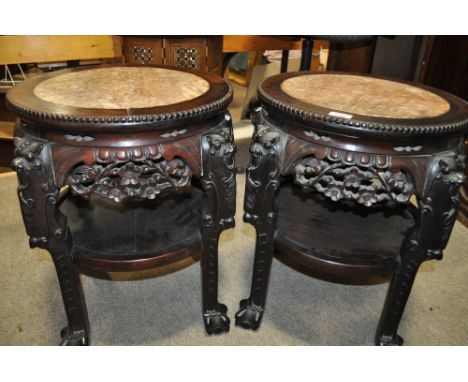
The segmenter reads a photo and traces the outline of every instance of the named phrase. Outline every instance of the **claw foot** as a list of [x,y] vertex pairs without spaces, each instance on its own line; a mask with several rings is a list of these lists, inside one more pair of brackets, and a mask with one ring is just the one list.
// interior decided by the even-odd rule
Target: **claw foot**
[[236,314],[235,325],[246,329],[257,330],[259,327],[262,319],[263,313],[263,308],[261,307],[250,304],[248,299],[244,299],[246,300],[241,300],[240,305],[240,310]]
[[214,311],[209,311],[203,314],[206,332],[210,335],[215,334],[220,334],[225,332],[229,332],[229,327],[230,321],[227,315],[227,307],[222,304],[218,304],[218,309]]
[[376,339],[376,345],[379,346],[402,346],[404,341],[403,338],[396,334],[396,335],[392,337],[390,336],[386,336],[382,335]]
[[66,327],[62,329],[60,334],[62,338],[61,346],[85,346],[89,345],[89,341],[88,336],[83,334],[84,333],[78,333],[78,334],[70,332],[70,330]]

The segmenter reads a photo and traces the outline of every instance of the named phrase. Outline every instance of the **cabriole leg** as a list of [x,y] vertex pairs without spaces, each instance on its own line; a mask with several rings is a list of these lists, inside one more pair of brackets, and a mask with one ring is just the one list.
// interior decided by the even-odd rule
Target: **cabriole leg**
[[280,138],[280,133],[272,127],[265,127],[261,113],[261,109],[255,111],[254,120],[256,131],[251,148],[251,163],[247,171],[245,199],[244,207],[245,211],[244,220],[252,224],[256,230],[256,245],[250,297],[240,302],[240,309],[236,314],[236,325],[249,329],[256,330],[260,325],[264,309],[273,254],[273,238],[276,227],[277,214],[275,206],[275,199],[279,184],[279,178],[280,174],[277,145]]
[[19,183],[18,192],[23,218],[27,233],[30,237],[30,246],[43,248],[49,251],[54,262],[62,294],[68,325],[62,332],[62,345],[89,345],[89,325],[87,313],[79,276],[71,257],[72,239],[66,223],[65,215],[61,214],[57,205],[59,194],[59,188],[55,183],[52,166],[50,145],[30,135],[26,135],[21,138],[15,138],[15,157],[12,166],[17,173]]
[[416,224],[408,234],[407,239],[403,242],[401,252],[401,265],[393,277],[390,286],[376,334],[376,345],[402,345],[403,339],[396,333],[417,272],[420,265],[423,261],[433,259],[442,259],[442,252],[446,246],[456,218],[459,205],[459,189],[464,181],[463,169],[464,163],[463,155],[452,152],[446,152],[434,156],[431,160],[429,177],[422,195],[418,200],[419,206],[419,214]]
[[218,334],[229,331],[230,320],[227,315],[227,306],[218,302],[218,252],[219,236],[223,230],[234,227],[235,202],[236,194],[235,169],[234,157],[235,151],[229,113],[223,125],[215,132],[202,137],[202,185],[205,192],[202,213],[202,253],[201,257],[202,277],[202,295],[203,315],[206,332],[210,334]]

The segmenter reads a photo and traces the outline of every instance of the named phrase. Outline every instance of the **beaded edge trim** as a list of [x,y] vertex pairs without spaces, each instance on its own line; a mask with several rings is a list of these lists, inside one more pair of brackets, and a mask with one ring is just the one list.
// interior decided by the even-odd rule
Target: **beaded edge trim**
[[145,115],[138,115],[103,117],[97,117],[77,116],[39,111],[19,105],[10,99],[7,93],[7,99],[14,111],[21,115],[62,122],[68,122],[85,124],[94,123],[110,124],[117,123],[151,123],[169,120],[176,120],[199,115],[216,110],[221,110],[228,105],[233,93],[232,87],[228,82],[228,92],[221,98],[205,105],[176,112]]
[[415,128],[410,125],[390,124],[369,122],[365,122],[357,120],[341,118],[322,114],[309,111],[289,105],[270,96],[262,87],[262,82],[258,87],[258,95],[260,100],[281,111],[290,113],[299,117],[305,121],[313,121],[329,123],[358,128],[364,130],[411,135],[434,134],[449,133],[463,130],[468,124],[468,118],[458,122],[453,123],[437,124],[427,125]]

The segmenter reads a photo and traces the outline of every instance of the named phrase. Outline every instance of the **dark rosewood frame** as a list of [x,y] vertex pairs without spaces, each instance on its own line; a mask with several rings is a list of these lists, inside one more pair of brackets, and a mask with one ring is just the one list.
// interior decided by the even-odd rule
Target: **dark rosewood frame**
[[[165,107],[125,110],[78,109],[43,102],[33,95],[34,85],[58,73],[51,74],[26,81],[8,92],[9,105],[18,116],[15,142],[15,157],[12,166],[17,173],[19,182],[18,193],[26,231],[30,238],[30,246],[44,248],[50,252],[55,265],[61,289],[68,325],[62,332],[63,345],[85,345],[90,343],[90,331],[86,307],[80,282],[78,265],[106,271],[132,271],[169,264],[194,254],[201,249],[203,319],[208,334],[227,332],[230,326],[226,307],[218,302],[218,238],[223,230],[234,227],[235,199],[235,179],[234,146],[231,118],[226,108],[232,98],[232,88],[218,76],[202,73],[195,73],[211,83],[208,92],[191,101]],[[85,198],[97,193],[118,201],[135,196],[156,198],[164,188],[173,193],[182,188],[193,187],[190,182],[193,177],[198,178],[202,191],[202,204],[196,208],[200,211],[200,238],[198,242],[183,244],[176,250],[154,256],[107,258],[73,257],[73,238],[65,217],[58,207],[67,197],[66,189]],[[108,185],[116,177],[117,181],[111,190]],[[129,183],[142,187],[126,188]],[[117,176],[111,169],[120,169]],[[151,184],[145,181],[144,176],[151,179]],[[180,71],[195,72],[181,69],[171,68]]]
[[[459,204],[458,191],[464,180],[464,162],[463,135],[468,124],[468,106],[463,101],[442,91],[425,87],[450,102],[451,110],[440,117],[416,120],[382,119],[356,115],[351,120],[329,116],[330,110],[306,104],[290,97],[280,90],[282,80],[304,73],[297,72],[277,75],[269,78],[259,85],[258,97],[263,105],[252,113],[255,132],[251,146],[251,164],[247,171],[244,211],[244,220],[256,226],[257,238],[250,297],[240,302],[240,309],[236,315],[236,325],[253,330],[258,329],[264,312],[270,269],[274,251],[306,268],[343,277],[388,275],[392,277],[375,339],[377,345],[401,345],[404,341],[396,332],[420,264],[428,259],[441,259],[455,221]],[[277,197],[280,186],[290,175],[294,176],[294,183],[302,189],[318,192],[335,201],[343,198],[369,207],[384,199],[396,205],[404,205],[413,216],[415,224],[407,231],[394,262],[352,265],[345,256],[341,262],[312,256],[308,248],[292,243],[277,230],[278,214]],[[363,181],[370,176],[380,176],[380,184],[370,186]],[[345,178],[341,183],[332,177],[352,171],[354,178]],[[325,174],[333,181],[328,186],[318,182]],[[417,207],[408,203],[411,194],[417,197]],[[313,235],[317,227],[311,227],[308,235]],[[304,229],[297,224],[290,229]]]

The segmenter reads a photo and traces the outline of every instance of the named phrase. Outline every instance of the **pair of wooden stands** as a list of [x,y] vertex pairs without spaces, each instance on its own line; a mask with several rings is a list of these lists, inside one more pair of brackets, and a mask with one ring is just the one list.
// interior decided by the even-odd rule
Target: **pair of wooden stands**
[[[68,325],[62,333],[64,345],[85,345],[90,343],[88,318],[79,276],[79,266],[108,271],[138,270],[169,264],[201,251],[203,317],[207,334],[227,332],[230,324],[226,306],[218,302],[218,242],[221,231],[234,227],[236,184],[232,123],[227,107],[232,98],[232,88],[218,76],[168,67],[111,65],[100,67],[59,71],[24,81],[8,92],[7,101],[17,116],[14,165],[19,181],[18,195],[30,246],[48,249],[53,258],[61,289]],[[456,218],[459,202],[458,191],[464,179],[463,135],[468,125],[468,105],[458,98],[434,89],[366,76],[333,73],[315,74],[300,72],[273,76],[260,83],[258,95],[261,106],[252,113],[255,132],[251,146],[251,164],[247,171],[244,219],[256,227],[257,237],[250,298],[241,301],[235,324],[248,329],[258,329],[263,315],[270,268],[274,252],[313,270],[352,277],[393,275],[376,336],[377,345],[402,344],[397,329],[419,266],[424,260],[441,258]],[[411,195],[416,197],[416,205],[410,202]]]

